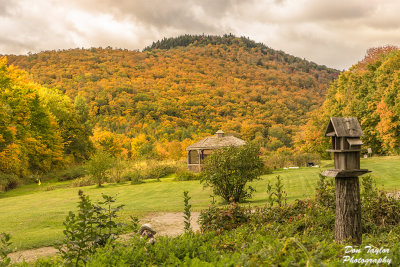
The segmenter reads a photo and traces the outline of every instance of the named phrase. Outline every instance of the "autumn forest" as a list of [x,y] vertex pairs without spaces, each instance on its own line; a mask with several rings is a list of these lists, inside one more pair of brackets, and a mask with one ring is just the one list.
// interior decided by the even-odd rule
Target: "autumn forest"
[[400,146],[400,117],[399,77],[400,51],[394,47],[370,49],[365,58],[347,71],[341,72],[270,48],[247,38],[230,35],[219,36],[185,35],[176,38],[168,38],[155,42],[141,51],[107,48],[76,49],[42,52],[25,56],[3,55],[0,62],[0,172],[22,175],[45,172],[88,159],[96,149],[105,150],[117,157],[128,159],[179,159],[185,156],[185,148],[192,143],[221,129],[245,140],[257,142],[262,148],[264,154],[280,151],[291,153],[317,153],[324,158],[327,141],[322,136],[328,116],[356,116],[365,130],[365,143],[381,154],[398,154]]

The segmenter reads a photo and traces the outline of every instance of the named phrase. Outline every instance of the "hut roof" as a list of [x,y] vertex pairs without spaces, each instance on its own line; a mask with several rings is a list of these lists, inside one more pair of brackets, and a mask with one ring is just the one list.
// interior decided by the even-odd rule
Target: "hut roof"
[[326,131],[325,136],[349,137],[359,137],[363,136],[363,133],[357,118],[353,117],[331,117]]
[[[220,136],[216,135],[218,136],[213,136],[207,137],[187,147],[186,150],[207,149],[216,149],[229,146],[240,146],[245,144],[246,142],[243,140],[233,136]],[[216,133],[219,134],[224,133],[220,130]]]

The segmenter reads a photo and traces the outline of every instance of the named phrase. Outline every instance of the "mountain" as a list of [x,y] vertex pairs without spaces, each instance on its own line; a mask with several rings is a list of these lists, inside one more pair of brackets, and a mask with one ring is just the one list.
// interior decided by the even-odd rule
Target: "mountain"
[[304,128],[302,134],[299,135],[298,146],[301,150],[311,152],[317,152],[323,155],[325,150],[329,145],[329,139],[323,136],[325,128],[330,117],[357,117],[360,123],[364,133],[363,141],[365,148],[371,147],[374,154],[400,154],[400,51],[398,47],[388,46],[375,48],[369,49],[364,59],[351,67],[348,71],[341,73],[339,77],[332,85],[329,89],[326,99],[322,107],[314,112],[310,120]]
[[214,134],[219,128],[247,140],[257,140],[269,150],[275,150],[281,147],[292,147],[293,137],[308,119],[308,113],[319,108],[323,102],[329,84],[338,76],[339,71],[275,50],[247,38],[230,35],[219,36],[185,35],[175,38],[166,38],[145,48],[142,52],[108,48],[75,49],[43,52],[24,56],[7,55],[9,64],[15,65],[31,74],[33,80],[48,88],[55,88],[72,99],[80,96],[88,101],[90,109],[89,114],[95,126],[93,140],[97,145],[129,157],[142,157],[148,155],[166,157],[182,156],[186,145],[207,135]]

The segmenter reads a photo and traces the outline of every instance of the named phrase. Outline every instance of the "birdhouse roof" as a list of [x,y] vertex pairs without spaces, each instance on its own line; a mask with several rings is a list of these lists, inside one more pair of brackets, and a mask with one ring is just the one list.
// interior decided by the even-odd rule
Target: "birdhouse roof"
[[363,133],[360,125],[356,117],[331,117],[326,131],[325,136],[349,137],[362,137]]

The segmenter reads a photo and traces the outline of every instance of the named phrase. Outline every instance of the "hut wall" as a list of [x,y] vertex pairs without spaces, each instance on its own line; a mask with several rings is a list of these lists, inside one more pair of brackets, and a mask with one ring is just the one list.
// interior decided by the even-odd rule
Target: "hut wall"
[[189,153],[189,164],[199,164],[199,155],[197,150],[190,150]]

